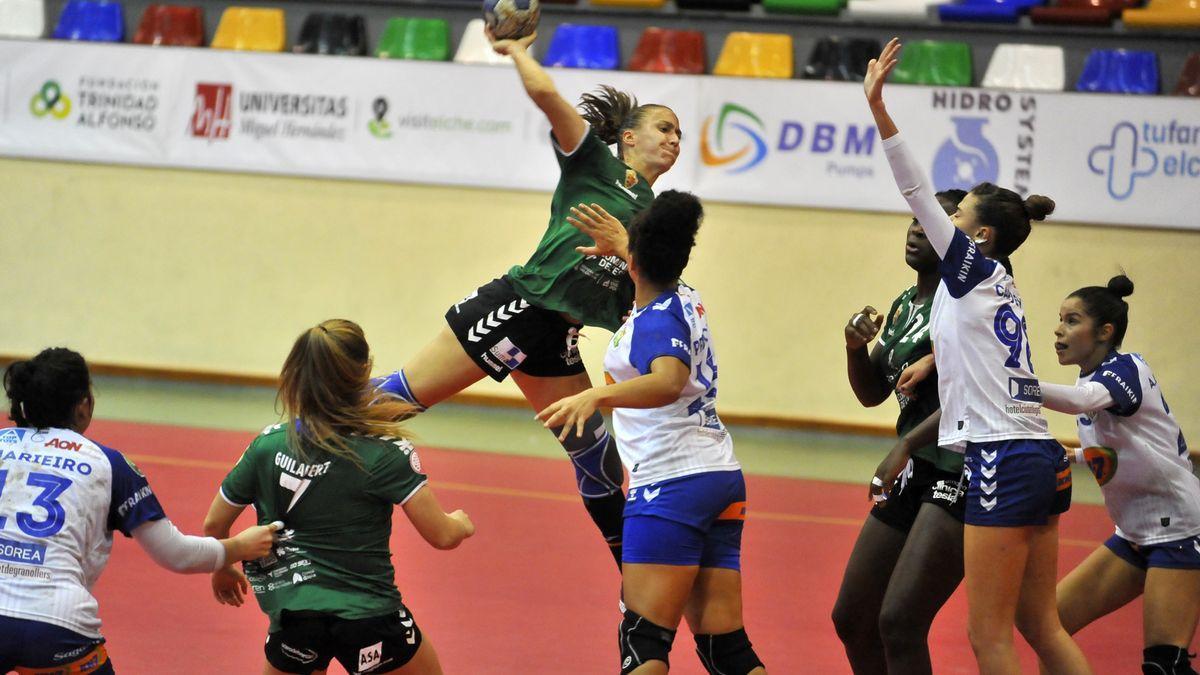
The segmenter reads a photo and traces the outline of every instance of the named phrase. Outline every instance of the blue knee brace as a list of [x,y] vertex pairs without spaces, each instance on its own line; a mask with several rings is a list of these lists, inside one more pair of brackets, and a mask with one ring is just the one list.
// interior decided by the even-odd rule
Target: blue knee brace
[[371,384],[377,394],[396,397],[417,407],[420,413],[428,409],[416,399],[412,392],[402,368],[388,375],[371,379]]
[[597,411],[587,420],[582,437],[578,437],[572,432],[561,442],[575,468],[577,484],[580,495],[585,498],[595,498],[608,496],[620,492],[623,480],[623,472],[615,444],[605,429],[603,418]]

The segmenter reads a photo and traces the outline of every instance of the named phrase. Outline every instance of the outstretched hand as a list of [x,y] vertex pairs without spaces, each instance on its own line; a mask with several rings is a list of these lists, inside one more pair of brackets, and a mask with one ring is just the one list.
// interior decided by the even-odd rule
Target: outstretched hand
[[871,104],[881,103],[883,86],[885,81],[897,64],[901,45],[899,38],[892,38],[883,49],[878,58],[869,61],[863,84],[867,100]]
[[560,442],[564,442],[573,429],[576,437],[582,437],[586,422],[594,414],[598,407],[595,398],[595,389],[588,389],[578,394],[563,398],[553,403],[537,414],[535,418],[543,422],[545,427],[552,430],[559,429],[557,435]]
[[597,203],[587,204],[582,203],[570,209],[571,214],[566,219],[570,224],[594,240],[594,245],[576,247],[576,251],[584,255],[608,256],[614,255],[628,261],[628,234],[621,222]]
[[525,37],[514,39],[497,39],[489,27],[485,26],[484,29],[485,35],[496,53],[506,56],[512,56],[514,51],[524,51],[534,42],[537,36],[536,31]]

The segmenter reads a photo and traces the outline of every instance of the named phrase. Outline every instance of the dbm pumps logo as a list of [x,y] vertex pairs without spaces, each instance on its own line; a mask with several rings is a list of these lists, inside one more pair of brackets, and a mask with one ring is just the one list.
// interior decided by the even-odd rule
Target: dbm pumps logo
[[[771,150],[775,153],[798,153],[806,150],[810,155],[827,157],[825,172],[832,175],[859,178],[871,176],[872,168],[859,163],[843,164],[840,160],[856,160],[873,154],[876,131],[875,126],[865,126],[785,119],[780,121],[777,132],[768,133],[766,126],[758,116],[745,107],[732,103],[725,103],[717,114],[714,134],[713,116],[706,117],[702,127],[701,142],[702,162],[711,167],[731,165],[725,172],[732,174],[748,171],[763,162],[768,153],[768,138],[777,138]],[[730,128],[739,132],[745,139],[739,148],[727,151],[725,135]]]
[[1133,194],[1138,179],[1159,175],[1173,178],[1200,179],[1200,155],[1195,151],[1200,144],[1200,126],[1182,124],[1175,119],[1167,123],[1143,122],[1140,129],[1129,121],[1118,122],[1113,128],[1108,143],[1096,146],[1088,154],[1088,167],[1094,174],[1107,177],[1107,191],[1116,200],[1123,201]]
[[[701,139],[701,153],[704,164],[711,166],[735,165],[726,170],[730,173],[740,173],[748,170],[762,162],[767,153],[767,146],[763,136],[765,128],[760,118],[748,109],[732,103],[725,103],[717,116],[715,144],[709,142],[713,118],[709,115],[703,123]],[[713,146],[719,152],[725,152],[724,138],[727,125],[740,132],[749,142],[727,154],[717,154],[713,152]],[[752,128],[742,121],[737,121],[741,117],[754,123],[758,129]],[[746,161],[742,161],[752,150],[754,154]]]

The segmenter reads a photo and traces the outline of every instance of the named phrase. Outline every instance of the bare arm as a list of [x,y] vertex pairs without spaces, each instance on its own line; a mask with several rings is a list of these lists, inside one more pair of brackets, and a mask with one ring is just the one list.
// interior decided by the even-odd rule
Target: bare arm
[[577,436],[581,437],[585,423],[599,407],[652,408],[664,406],[677,400],[690,375],[690,367],[674,356],[660,356],[651,362],[650,373],[619,383],[589,389],[576,395],[560,399],[537,414],[536,418],[543,421],[545,427],[553,429],[561,426],[560,440],[564,440],[574,426]]
[[475,533],[474,525],[461,509],[451,513],[444,512],[430,487],[426,485],[417,490],[402,506],[407,517],[421,536],[431,545],[440,550],[447,550],[455,548],[464,540]]
[[879,465],[872,480],[869,491],[872,500],[877,502],[887,500],[896,478],[905,467],[914,451],[937,441],[941,417],[941,409],[939,408],[898,440],[893,448]]
[[587,123],[576,109],[560,95],[553,81],[545,70],[527,51],[528,46],[536,39],[536,32],[526,37],[514,40],[496,40],[488,30],[487,36],[496,52],[512,58],[528,96],[545,115],[551,124],[552,132],[560,150],[567,155],[577,149],[587,130]]
[[876,336],[882,326],[883,318],[873,307],[868,305],[850,319],[844,329],[846,344],[848,377],[851,387],[860,403],[866,407],[874,407],[886,400],[890,393],[880,365],[882,350],[878,344],[869,353],[867,346]]

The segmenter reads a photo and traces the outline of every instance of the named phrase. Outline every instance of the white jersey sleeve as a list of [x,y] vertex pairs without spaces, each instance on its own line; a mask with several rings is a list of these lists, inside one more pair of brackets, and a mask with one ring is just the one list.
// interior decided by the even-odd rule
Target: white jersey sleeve
[[1200,535],[1200,481],[1193,473],[1185,439],[1148,364],[1140,355],[1113,352],[1094,372],[1080,376],[1078,385],[1096,383],[1106,388],[1114,402],[1109,408],[1077,417],[1080,440],[1084,447],[1104,446],[1117,452],[1116,470],[1111,479],[1101,487],[1107,509],[1121,537],[1141,546]]
[[614,336],[605,356],[605,373],[615,382],[622,382],[649,373],[652,361],[664,356],[678,359],[690,368],[689,379],[677,400],[665,406],[647,409],[617,408],[613,410],[613,427],[622,461],[630,473],[630,486],[636,487],[667,479],[704,472],[739,469],[729,434],[716,413],[717,364],[703,305],[697,292],[682,284],[678,288],[665,292],[644,308],[637,308]]
[[112,545],[112,531],[120,531],[128,537],[141,523],[166,517],[144,476],[118,451],[106,448],[68,429],[0,429],[0,580],[0,615],[51,623],[91,637],[101,636],[97,602],[89,591],[106,565]]

